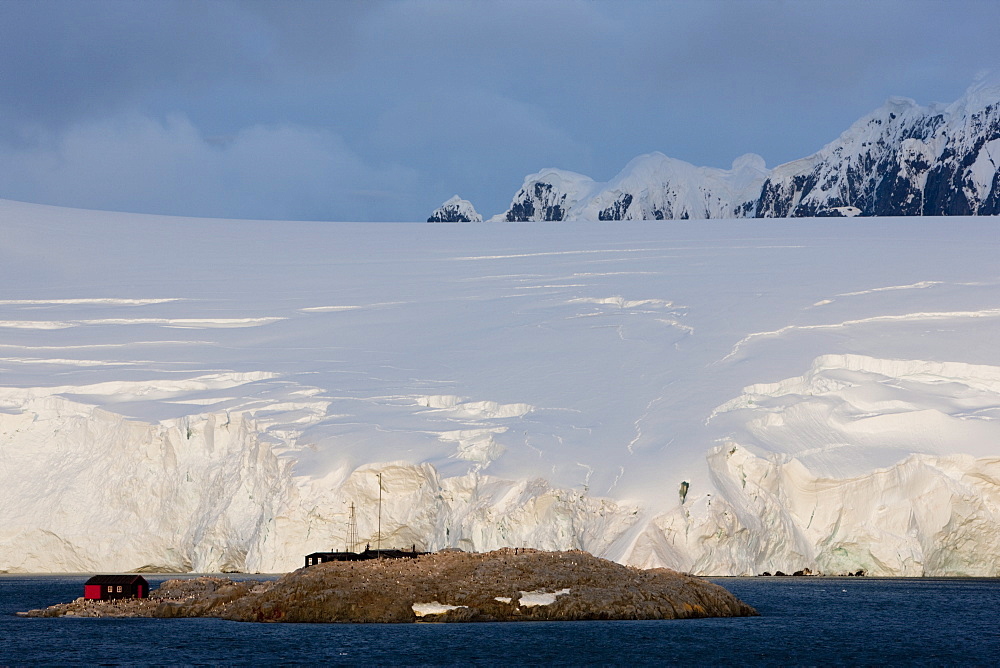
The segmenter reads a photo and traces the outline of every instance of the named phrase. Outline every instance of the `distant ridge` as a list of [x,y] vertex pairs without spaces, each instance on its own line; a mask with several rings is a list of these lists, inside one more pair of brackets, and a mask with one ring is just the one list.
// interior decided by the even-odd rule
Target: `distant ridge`
[[750,153],[735,160],[730,170],[700,167],[655,152],[636,157],[612,180],[602,184],[580,174],[549,168],[527,176],[506,210],[492,217],[489,222],[645,220],[830,216],[917,216],[1000,215],[1000,81],[977,83],[953,104],[921,106],[908,98],[890,98],[883,106],[860,119],[836,139],[812,155],[768,170],[762,157]]

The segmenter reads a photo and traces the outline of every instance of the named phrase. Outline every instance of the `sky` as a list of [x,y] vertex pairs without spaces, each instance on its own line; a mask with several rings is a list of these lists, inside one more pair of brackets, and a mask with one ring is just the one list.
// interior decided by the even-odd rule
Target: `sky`
[[608,181],[635,156],[655,151],[699,165],[726,168],[742,153],[758,153],[770,167],[812,154],[891,96],[911,97],[921,104],[955,101],[983,74],[1000,72],[1000,3],[990,0],[691,0],[637,1],[281,0],[0,0],[0,198],[85,208],[206,217],[348,221],[420,221],[455,193],[471,201],[485,218],[504,210],[527,175],[552,166]]

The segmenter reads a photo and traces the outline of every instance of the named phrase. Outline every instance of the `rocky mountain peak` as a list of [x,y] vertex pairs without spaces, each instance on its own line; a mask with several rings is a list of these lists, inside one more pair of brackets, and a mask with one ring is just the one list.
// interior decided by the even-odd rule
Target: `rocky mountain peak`
[[735,159],[730,170],[696,166],[656,152],[636,157],[612,180],[601,184],[581,174],[550,168],[527,176],[507,210],[489,219],[499,222],[653,220],[760,217],[1000,215],[1000,79],[983,79],[971,86],[964,97],[954,103],[923,106],[906,97],[891,97],[883,106],[862,117],[837,138],[812,155],[768,170],[762,157],[750,154]]
[[483,218],[475,209],[472,203],[455,195],[444,203],[432,213],[426,222],[435,223],[478,222],[482,222]]

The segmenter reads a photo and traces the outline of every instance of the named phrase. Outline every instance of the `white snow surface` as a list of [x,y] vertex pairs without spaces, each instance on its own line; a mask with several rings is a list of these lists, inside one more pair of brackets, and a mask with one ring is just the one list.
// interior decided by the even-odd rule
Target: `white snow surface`
[[[623,563],[709,574],[743,574],[801,569],[893,575],[1000,575],[1000,278],[997,228],[980,218],[846,219],[458,226],[200,220],[85,211],[0,201],[0,268],[0,564],[4,572],[290,570],[312,551],[381,547],[483,550],[506,546],[585,550]],[[356,507],[360,545],[345,546],[350,504]],[[382,536],[376,535],[380,472],[382,476]]]

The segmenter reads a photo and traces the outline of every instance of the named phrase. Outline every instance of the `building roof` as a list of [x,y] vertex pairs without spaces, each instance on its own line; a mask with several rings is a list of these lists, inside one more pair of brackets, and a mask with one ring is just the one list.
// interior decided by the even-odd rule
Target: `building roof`
[[352,552],[337,551],[333,552],[316,552],[308,554],[307,557],[326,556],[357,556],[358,553]]
[[139,583],[148,584],[142,576],[134,574],[128,574],[124,575],[96,575],[90,578],[85,584],[88,585],[125,585]]

